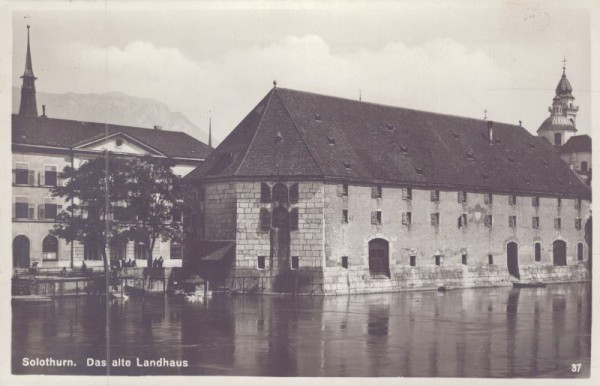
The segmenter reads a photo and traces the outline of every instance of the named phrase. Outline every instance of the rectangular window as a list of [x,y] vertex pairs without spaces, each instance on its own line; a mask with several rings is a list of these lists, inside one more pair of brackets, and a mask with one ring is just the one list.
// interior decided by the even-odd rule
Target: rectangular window
[[410,266],[416,266],[416,257],[415,255],[411,255],[410,258],[410,263],[409,261]]
[[438,227],[439,225],[439,213],[431,213],[431,225],[435,227]]
[[342,267],[346,269],[348,269],[348,256],[342,256]]
[[258,256],[257,265],[257,269],[264,270],[265,268],[265,260],[266,260],[265,256]]
[[492,215],[485,215],[484,219],[484,223],[486,227],[491,228],[493,224],[493,219]]
[[574,200],[574,203],[575,209],[580,209],[581,207],[582,200],[581,199],[578,199]]
[[562,205],[562,198],[558,197],[557,200],[557,206],[559,209]]
[[44,165],[44,181],[41,182],[40,185],[51,186],[57,186],[57,166],[53,165]]
[[462,228],[467,226],[467,215],[465,214],[463,214],[459,216],[458,221],[458,228]]
[[382,187],[379,185],[375,186],[373,186],[371,190],[371,197],[374,198],[381,198],[382,196]]
[[436,266],[440,266],[441,264],[441,257],[442,256],[438,255],[433,256],[435,257],[435,264]]
[[561,218],[555,218],[554,221],[554,227],[556,230],[560,230],[561,228]]
[[15,184],[22,185],[26,185],[30,184],[29,179],[29,164],[27,163],[21,163],[19,162],[15,164],[15,178],[14,180]]
[[489,265],[493,265],[494,264],[493,260],[493,256],[492,254],[488,254],[488,263]]
[[412,222],[412,213],[410,212],[403,212],[402,215],[402,224],[405,225],[410,226]]
[[535,229],[539,229],[539,217],[532,217],[532,228]]
[[578,243],[577,248],[577,259],[578,261],[582,261],[584,258],[584,247],[583,243]]
[[15,206],[14,217],[18,219],[23,219],[30,218],[29,213],[29,202],[28,197],[22,196],[18,196],[16,197],[15,198]]
[[177,242],[171,241],[170,246],[170,259],[179,260],[183,259],[182,258],[182,246],[181,244]]
[[575,221],[575,229],[577,230],[581,230],[582,226],[582,222],[581,218],[576,218]]
[[440,198],[440,191],[438,190],[432,190],[430,193],[430,201],[433,202],[439,202]]
[[461,203],[466,203],[467,199],[467,192],[465,191],[459,191],[458,194],[458,202]]
[[381,225],[382,221],[382,215],[381,211],[375,211],[371,212],[371,224],[376,225]]
[[261,203],[269,203],[271,200],[271,194],[270,187],[269,185],[265,183],[261,183]]
[[271,217],[270,212],[269,210],[265,208],[261,208],[260,211],[260,227],[262,231],[266,231],[270,230],[271,226]]
[[515,195],[509,195],[509,205],[514,206],[517,204],[517,196]]
[[290,229],[293,230],[298,230],[299,224],[299,215],[298,208],[292,208],[290,212]]
[[535,256],[535,260],[536,262],[540,262],[541,260],[541,245],[540,243],[536,243],[534,244]]
[[348,215],[348,211],[349,210],[345,209],[343,210],[342,211],[342,221],[343,223],[347,223],[349,222]]
[[291,259],[291,269],[293,270],[297,270],[299,267],[299,256],[292,256]]
[[539,207],[539,198],[538,196],[534,196],[533,198],[532,196],[532,206],[535,207]]
[[514,228],[516,228],[517,225],[516,216],[509,216],[509,227]]
[[487,204],[492,204],[493,202],[493,195],[491,193],[488,193],[484,194],[484,203]]
[[462,262],[463,265],[467,265],[467,254],[462,254],[461,258]]
[[412,189],[410,188],[403,188],[402,191],[402,198],[405,200],[412,200]]
[[341,197],[348,196],[348,184],[344,183],[342,184],[338,184],[337,187],[337,195]]
[[299,184],[297,183],[295,183],[291,185],[289,191],[289,202],[293,204],[296,203],[298,203],[299,199]]
[[581,171],[587,172],[588,170],[588,162],[586,161],[582,161],[581,164]]
[[[44,202],[45,218],[48,219],[54,219],[57,217],[58,211],[58,207],[54,200],[55,199],[44,199],[45,203]],[[42,218],[40,215],[40,219]]]

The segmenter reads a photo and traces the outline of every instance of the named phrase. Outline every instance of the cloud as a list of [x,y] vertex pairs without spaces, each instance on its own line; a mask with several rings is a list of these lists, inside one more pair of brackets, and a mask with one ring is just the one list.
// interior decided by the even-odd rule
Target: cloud
[[[172,110],[182,112],[200,126],[204,127],[208,110],[213,111],[213,127],[216,137],[223,138],[269,90],[273,79],[277,79],[280,86],[356,99],[362,89],[363,100],[424,110],[482,118],[484,108],[489,110],[492,119],[516,123],[518,119],[526,119],[522,105],[510,97],[515,79],[493,59],[482,51],[470,51],[464,45],[447,38],[432,39],[419,46],[410,46],[398,41],[389,43],[377,50],[362,49],[347,53],[335,53],[327,42],[318,35],[288,36],[274,43],[233,48],[224,55],[200,62],[193,61],[176,48],[157,46],[149,42],[135,41],[123,47],[103,47],[68,44],[59,46],[56,52],[60,70],[47,83],[50,91],[100,92],[116,90],[138,96],[145,96],[166,102]],[[538,100],[542,114],[553,95],[546,95],[546,100]],[[535,117],[530,124],[536,129]]]

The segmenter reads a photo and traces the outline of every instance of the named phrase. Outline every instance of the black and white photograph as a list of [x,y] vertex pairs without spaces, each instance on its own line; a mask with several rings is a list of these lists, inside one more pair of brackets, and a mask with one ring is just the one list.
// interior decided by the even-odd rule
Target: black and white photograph
[[592,1],[237,1],[107,1],[0,1],[0,90],[3,133],[0,142],[9,162],[3,162],[4,198],[0,213],[5,257],[2,272],[4,290],[1,337],[3,385],[188,383],[337,382],[428,384],[435,382],[568,382],[592,384],[600,371],[592,342],[598,343],[598,293],[592,297],[593,259],[592,139],[599,126],[600,7]]

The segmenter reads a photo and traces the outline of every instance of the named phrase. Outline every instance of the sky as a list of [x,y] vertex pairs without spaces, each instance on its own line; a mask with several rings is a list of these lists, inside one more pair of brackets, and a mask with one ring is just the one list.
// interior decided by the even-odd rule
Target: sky
[[102,93],[114,91],[163,101],[173,110],[182,113],[207,132],[209,109],[212,115],[213,133],[218,142],[228,134],[273,86],[273,79],[281,87],[357,99],[361,92],[363,101],[483,119],[485,109],[488,119],[516,124],[520,121],[533,134],[546,117],[566,58],[566,73],[574,89],[575,104],[580,106],[577,121],[578,134],[589,134],[591,113],[590,14],[581,2],[530,1],[382,2],[342,2],[283,4],[252,2],[236,6],[213,3],[204,4],[147,2],[133,8],[108,1],[88,7],[64,2],[59,9],[39,6],[21,7],[12,13],[13,29],[12,83],[19,87],[25,59],[27,15],[31,16],[31,45],[37,90],[48,92]]

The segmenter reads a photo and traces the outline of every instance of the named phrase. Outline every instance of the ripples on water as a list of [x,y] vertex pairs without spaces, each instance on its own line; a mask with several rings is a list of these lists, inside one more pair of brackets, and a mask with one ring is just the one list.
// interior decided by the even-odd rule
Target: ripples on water
[[[134,300],[110,305],[110,358],[188,360],[189,368],[111,368],[111,375],[156,374],[298,376],[508,377],[589,377],[591,320],[591,287],[589,283],[514,290],[509,288],[469,289],[446,292],[410,292],[387,294],[328,297],[255,296],[215,297],[203,303],[190,303],[177,299]],[[45,305],[13,305],[13,373],[78,374],[106,374],[106,368],[85,367],[85,358],[106,358],[105,305],[94,298],[64,298]],[[74,359],[79,366],[70,368],[26,367],[21,366],[22,357]],[[571,372],[571,363],[581,363],[581,372]]]

